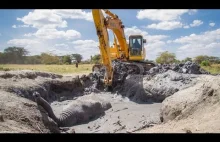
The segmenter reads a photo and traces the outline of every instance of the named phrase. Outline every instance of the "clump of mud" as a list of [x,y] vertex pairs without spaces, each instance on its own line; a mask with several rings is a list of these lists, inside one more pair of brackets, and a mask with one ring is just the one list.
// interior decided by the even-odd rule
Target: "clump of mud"
[[[117,93],[127,97],[131,100],[138,103],[151,102],[161,102],[167,97],[172,95],[176,92],[194,85],[197,81],[196,77],[197,78],[199,74],[208,74],[210,73],[204,70],[197,64],[193,62],[189,62],[178,64],[171,64],[157,65],[148,71],[143,75],[131,74],[124,64],[118,61],[113,61],[114,72],[113,93]],[[94,75],[99,77],[99,79],[104,77],[103,71],[102,71]]]
[[164,65],[159,64],[155,67],[151,68],[148,72],[147,70],[147,74],[153,75],[166,72],[166,71],[171,70],[172,70],[179,73],[190,74],[210,74],[210,73],[206,71],[199,66],[200,65],[194,62],[186,61],[188,62],[183,63],[175,64],[177,63],[169,64],[162,64]]
[[51,73],[43,72],[36,71],[26,70],[20,70],[18,71],[1,71],[0,74],[0,78],[4,78],[5,79],[9,78],[18,79],[26,78],[30,79],[34,79],[38,77],[51,78],[53,79],[58,78],[62,78],[62,76],[60,75],[55,74]]
[[167,71],[167,72],[153,76],[154,77],[147,75],[129,75],[126,79],[123,85],[117,86],[119,87],[114,89],[120,94],[129,98],[133,101],[138,103],[149,102],[161,102],[167,97],[172,95],[176,92],[189,87],[192,86],[197,83],[197,79],[198,75],[188,74],[183,74],[175,72],[171,70]]

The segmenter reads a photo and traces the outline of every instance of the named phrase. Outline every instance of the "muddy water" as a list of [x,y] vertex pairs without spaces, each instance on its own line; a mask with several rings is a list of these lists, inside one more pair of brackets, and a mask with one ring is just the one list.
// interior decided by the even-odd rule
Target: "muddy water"
[[[138,104],[129,100],[128,98],[119,95],[108,93],[101,93],[95,94],[95,93],[92,95],[96,95],[106,100],[111,102],[112,108],[111,108],[104,113],[106,114],[102,116],[85,124],[82,124],[73,126],[74,130],[75,128],[76,133],[126,133],[126,131],[134,131],[144,125],[149,124],[156,124],[160,122],[159,116],[159,112],[161,105],[161,103],[152,103]],[[55,114],[60,114],[63,109],[70,103],[75,100],[65,100],[67,101],[59,102],[54,102],[51,104]]]

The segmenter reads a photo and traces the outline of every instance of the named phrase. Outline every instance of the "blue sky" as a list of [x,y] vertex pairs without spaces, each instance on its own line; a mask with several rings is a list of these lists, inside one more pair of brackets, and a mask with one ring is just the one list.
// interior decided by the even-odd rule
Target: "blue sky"
[[[30,55],[35,55],[44,52],[51,52],[60,55],[76,53],[82,54],[84,59],[88,59],[92,55],[99,53],[98,44],[98,39],[92,19],[91,10],[85,9],[77,9],[63,10],[59,9],[47,10],[28,10],[21,9],[23,10],[0,10],[0,50],[1,52],[6,48],[10,46],[16,46],[25,47],[30,53]],[[195,10],[183,9],[167,10],[159,9],[161,10],[153,9],[148,10],[140,9],[122,9],[124,10],[116,9],[111,9],[111,11],[119,16],[125,26],[125,33],[127,37],[132,34],[142,34],[147,40],[146,46],[145,44],[147,59],[154,60],[160,52],[167,51],[175,53],[178,59],[183,59],[186,57],[193,57],[200,55],[220,56],[220,29],[219,20],[220,10]],[[111,30],[109,34],[111,38],[112,36]]]

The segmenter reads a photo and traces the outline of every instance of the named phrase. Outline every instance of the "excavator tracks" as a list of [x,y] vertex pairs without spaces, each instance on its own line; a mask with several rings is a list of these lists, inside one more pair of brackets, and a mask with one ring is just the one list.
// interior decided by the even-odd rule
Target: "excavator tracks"
[[[116,60],[112,62],[113,69],[114,73],[113,78],[114,85],[116,81],[117,82],[120,82],[126,79],[125,78],[125,77],[130,74],[136,74],[145,75],[151,68],[155,66],[155,64],[151,62],[135,62],[129,61],[131,62],[125,61],[120,61]],[[97,64],[93,66],[92,70],[97,76],[98,74],[100,78],[104,78],[105,68],[102,64]]]

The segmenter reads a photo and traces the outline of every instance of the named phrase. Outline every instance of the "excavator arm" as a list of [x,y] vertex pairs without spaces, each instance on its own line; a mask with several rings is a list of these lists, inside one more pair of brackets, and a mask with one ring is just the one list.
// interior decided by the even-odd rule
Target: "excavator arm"
[[119,48],[119,54],[121,55],[119,55],[121,59],[125,59],[127,60],[129,59],[128,46],[126,41],[126,37],[124,33],[124,26],[122,22],[118,17],[118,16],[112,13],[108,10],[104,10],[107,15],[108,15],[105,20],[106,26],[107,28],[112,30],[117,39],[117,40],[115,39],[114,43],[115,43],[116,47],[117,45],[116,41],[117,41],[118,41],[119,45],[120,46],[115,48]]
[[99,47],[102,59],[102,62],[105,67],[105,71],[104,82],[107,86],[111,86],[112,85],[113,73],[113,69],[111,60],[109,40],[108,32],[106,26],[105,22],[105,18],[101,10],[97,9],[93,9],[92,12],[93,18],[97,33],[99,41]]
[[[118,18],[118,16],[112,13],[108,10],[102,9],[105,11],[104,12],[109,16],[105,17],[104,16],[101,9],[93,9],[92,12],[93,18],[97,33],[99,41],[99,47],[102,59],[102,62],[106,69],[104,80],[104,81],[107,86],[111,86],[112,85],[113,75],[113,71],[112,62],[111,62],[113,57],[111,56],[115,56],[115,58],[119,58],[123,60],[128,60],[129,56],[128,50],[128,46],[126,42],[126,38],[124,32],[124,25],[122,25],[122,21]],[[114,35],[114,45],[111,49],[110,47],[109,42],[109,37],[107,29],[109,29],[113,31]]]

